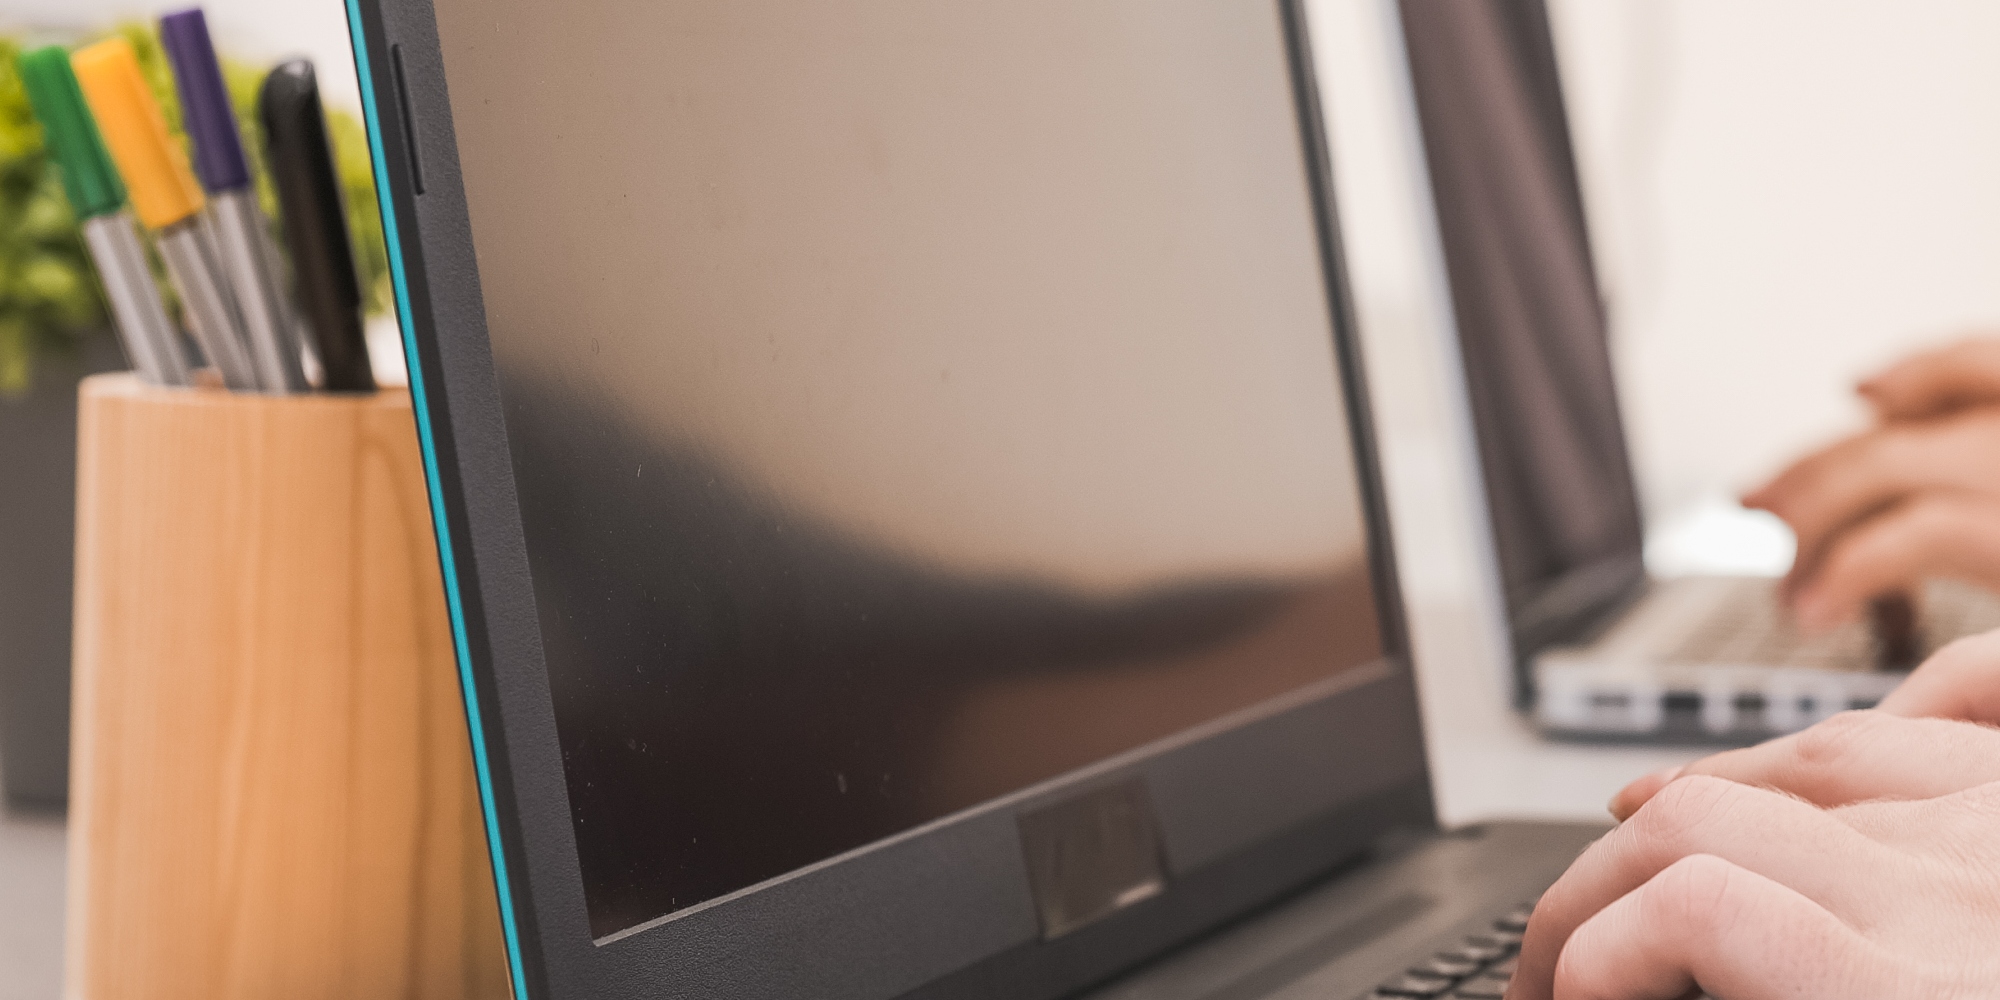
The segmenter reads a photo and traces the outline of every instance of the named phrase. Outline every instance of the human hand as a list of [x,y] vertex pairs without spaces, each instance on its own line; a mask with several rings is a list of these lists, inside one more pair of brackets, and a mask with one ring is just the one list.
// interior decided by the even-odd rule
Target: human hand
[[1967,721],[1987,725],[2000,725],[2000,629],[1955,640],[1935,652],[1877,706],[1885,714],[1914,718],[1926,717]]
[[1664,786],[1679,776],[1701,774],[1775,788],[1822,806],[1837,806],[1874,798],[1916,798],[1940,795],[2000,779],[2000,732],[1982,727],[2000,723],[2000,630],[1955,640],[1930,657],[1871,712],[1842,713],[1812,728],[1752,747],[1720,753],[1688,765],[1650,774],[1627,785],[1613,799],[1608,808],[1618,821],[1629,818]]
[[2000,337],[1971,337],[1948,346],[1912,355],[1862,382],[1857,389],[1884,422],[1934,418],[1970,407],[2000,402]]
[[[2000,987],[2000,953],[1992,944],[2000,925],[2000,783],[1978,784],[1943,796],[1912,801],[1867,801],[1828,809],[1783,793],[1704,774],[1677,778],[1586,852],[1539,901],[1525,936],[1508,1000],[1677,1000],[1701,991],[1731,1000],[1808,996],[1897,998],[1993,996]],[[1928,722],[1954,729],[1993,771],[2000,771],[2000,735],[1965,723]],[[1865,737],[1864,724],[1850,725],[1848,740]]]
[[1891,423],[1849,438],[1804,458],[1742,500],[1746,506],[1768,510],[1788,522],[1798,537],[1797,557],[1783,589],[1802,627],[1815,631],[1857,618],[1870,600],[1880,595],[1911,589],[1924,578],[1944,575],[2000,590],[2000,406],[1968,410],[1934,420]]
[[[1924,995],[1940,976],[1991,974],[1962,964],[1965,952],[1912,949],[1880,935],[1882,912],[1899,912],[1904,896],[1884,910],[1843,911],[1848,892],[1897,892],[1898,871],[1868,867],[1881,853],[1864,838],[1923,859],[1931,849],[1951,850],[1948,838],[1928,840],[1912,855],[1902,835],[1936,822],[1942,830],[1972,815],[1985,818],[1959,830],[1983,844],[1993,839],[1978,823],[2000,822],[2000,731],[1976,724],[2000,722],[2000,630],[1956,641],[1927,660],[1874,711],[1844,713],[1797,734],[1642,778],[1618,793],[1610,810],[1635,830],[1612,835],[1638,839],[1657,870],[1609,904],[1590,905],[1635,876],[1572,898],[1551,892],[1532,920],[1513,997],[1676,996],[1672,993],[1570,991],[1568,975],[1589,972],[1602,947],[1630,947],[1633,934],[1672,966],[1710,991],[1733,998],[1760,995],[1755,985],[1725,988],[1718,976],[1757,979],[1742,949],[1717,944],[1720,938],[1767,941],[1765,987],[1808,988],[1786,973],[1797,960],[1810,963],[1829,940],[1862,960],[1815,967],[1845,992],[1879,996]],[[1784,874],[1712,850],[1701,837],[1738,835],[1745,828],[1782,853],[1789,839],[1781,825],[1764,829],[1755,812],[1771,805],[1755,795],[1748,810],[1712,808],[1739,795],[1709,791],[1714,800],[1690,816],[1688,782],[1725,783],[1787,801],[1839,821],[1882,824],[1846,839],[1842,863],[1802,869],[1818,882],[1788,881]],[[1664,906],[1670,910],[1666,936],[1642,922]],[[1985,885],[1987,905],[2000,909],[2000,886]],[[1704,899],[1708,909],[1672,906]],[[1904,913],[1900,928],[1920,925]],[[1778,924],[1758,926],[1760,912]],[[1860,918],[1828,925],[1853,911]],[[1949,901],[1933,915],[1952,914]]]
[[1965,721],[1934,718],[1909,718],[1878,710],[1841,713],[1800,732],[1746,748],[1722,752],[1679,768],[1649,774],[1624,787],[1613,799],[1608,810],[1621,822],[1629,819],[1671,782],[1690,776],[1712,777],[1773,789],[1815,805],[1830,808],[1877,800],[1909,800],[1941,796],[2000,780],[2000,731]]

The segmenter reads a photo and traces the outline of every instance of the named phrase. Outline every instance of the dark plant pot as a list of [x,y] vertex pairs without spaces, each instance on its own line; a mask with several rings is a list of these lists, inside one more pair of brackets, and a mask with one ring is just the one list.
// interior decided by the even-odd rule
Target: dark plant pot
[[38,358],[32,388],[22,397],[0,396],[0,775],[9,803],[57,808],[67,800],[75,468],[77,431],[77,384],[86,374],[127,368],[114,338],[107,332],[88,336],[74,354]]

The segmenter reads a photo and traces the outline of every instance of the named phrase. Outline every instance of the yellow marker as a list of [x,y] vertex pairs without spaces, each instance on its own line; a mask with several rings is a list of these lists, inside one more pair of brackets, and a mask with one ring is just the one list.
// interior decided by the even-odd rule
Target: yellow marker
[[104,139],[123,178],[136,213],[147,228],[164,229],[192,217],[204,207],[204,196],[181,147],[172,139],[163,116],[146,83],[132,46],[122,38],[113,38],[77,51],[71,55],[73,69]]
[[208,361],[218,369],[226,386],[235,390],[255,390],[260,384],[243,332],[239,308],[203,225],[204,194],[191,170],[185,152],[171,137],[160,109],[147,86],[130,43],[113,38],[72,53],[71,65],[140,220],[157,234],[157,245],[180,296],[190,328]]

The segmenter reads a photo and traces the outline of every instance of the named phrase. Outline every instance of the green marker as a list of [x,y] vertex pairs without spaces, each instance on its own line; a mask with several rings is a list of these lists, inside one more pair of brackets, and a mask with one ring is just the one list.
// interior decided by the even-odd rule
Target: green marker
[[85,240],[95,261],[125,353],[145,381],[164,386],[189,385],[187,360],[154,284],[131,215],[125,211],[126,192],[82,94],[67,53],[61,46],[50,46],[20,55],[17,65],[32,106],[44,129],[46,147],[59,169],[67,197],[82,224]]

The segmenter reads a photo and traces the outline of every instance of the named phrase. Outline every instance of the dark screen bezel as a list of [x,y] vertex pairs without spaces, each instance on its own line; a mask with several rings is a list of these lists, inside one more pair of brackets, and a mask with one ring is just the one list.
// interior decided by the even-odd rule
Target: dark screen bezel
[[[1326,144],[1300,0],[1276,0],[1281,10],[1364,513],[1386,665],[1385,677],[1358,689],[1291,708],[1110,769],[1096,769],[1048,782],[1002,807],[982,807],[811,869],[812,877],[764,885],[703,910],[704,926],[678,921],[601,946],[590,938],[505,429],[505,417],[487,335],[434,12],[429,1],[348,0],[418,414],[481,785],[518,997],[761,996],[1058,996],[1092,983],[1341,864],[1391,827],[1431,825],[1432,806],[1363,368],[1341,261]],[[1143,773],[1151,782],[1189,781],[1219,797],[1218,773],[1249,774],[1325,759],[1328,749],[1378,753],[1384,731],[1410,765],[1380,786],[1345,794],[1312,815],[1263,830],[1250,845],[1180,875],[1164,894],[1054,942],[1018,941],[937,970],[907,949],[857,950],[935,914],[975,926],[995,904],[978,895],[1012,879],[1022,860],[994,825],[1024,808],[1096,783]],[[982,884],[926,880],[928,859],[972,851],[972,868],[992,878]],[[884,918],[859,907],[878,891],[901,907]],[[964,858],[935,870],[966,877]],[[815,925],[839,927],[841,935],[803,933]]]

